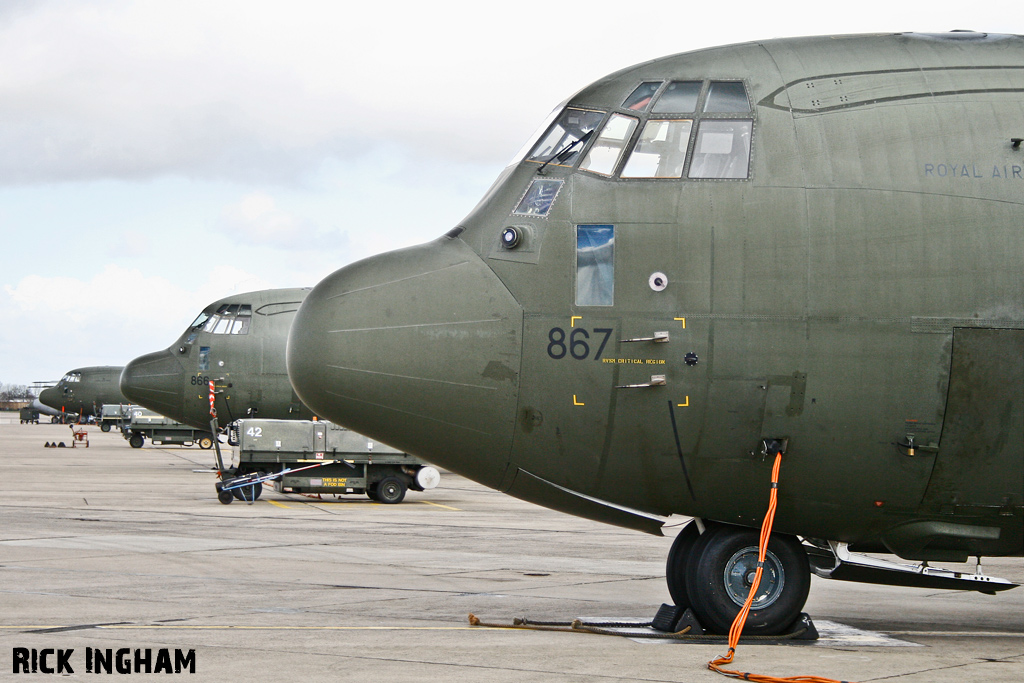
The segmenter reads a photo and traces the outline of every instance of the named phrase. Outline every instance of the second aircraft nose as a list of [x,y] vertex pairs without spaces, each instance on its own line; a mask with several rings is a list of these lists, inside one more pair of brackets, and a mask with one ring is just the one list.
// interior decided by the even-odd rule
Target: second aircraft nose
[[129,401],[176,420],[181,420],[183,411],[184,369],[170,351],[166,350],[143,355],[129,362],[124,368],[120,377],[120,391]]
[[427,244],[373,257],[339,270],[317,285],[304,301],[291,328],[287,353],[288,373],[296,393],[316,414],[444,467],[449,467],[494,488],[499,486],[510,455],[518,394],[523,312],[521,306],[477,254],[458,238],[444,238]]

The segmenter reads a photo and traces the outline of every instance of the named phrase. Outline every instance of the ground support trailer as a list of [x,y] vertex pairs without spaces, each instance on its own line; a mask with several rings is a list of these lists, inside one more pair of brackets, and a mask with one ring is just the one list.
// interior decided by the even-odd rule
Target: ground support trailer
[[436,487],[440,479],[438,470],[419,459],[329,422],[288,420],[246,419],[232,424],[229,441],[232,445],[232,466],[221,473],[222,480],[217,483],[218,499],[226,505],[234,499],[252,501],[258,498],[265,482],[272,482],[276,491],[309,494],[364,494],[376,501],[392,504],[401,502],[408,489],[420,491]]
[[101,431],[106,432],[110,432],[113,428],[123,432],[128,425],[133,411],[138,410],[142,410],[139,406],[127,404],[103,404],[101,408],[99,422]]
[[152,411],[135,406],[130,412],[130,419],[123,430],[123,434],[133,448],[141,448],[147,438],[155,444],[164,445],[174,444],[188,446],[195,444],[204,450],[213,447],[213,437],[208,430],[197,429],[158,414]]

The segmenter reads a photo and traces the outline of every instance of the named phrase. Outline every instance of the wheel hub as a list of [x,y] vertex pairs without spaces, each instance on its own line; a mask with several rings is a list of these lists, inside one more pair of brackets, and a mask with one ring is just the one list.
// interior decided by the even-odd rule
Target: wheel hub
[[[745,603],[756,574],[758,558],[758,549],[755,545],[738,550],[726,563],[723,578],[726,591],[732,601],[741,606]],[[782,593],[785,583],[785,574],[781,561],[769,550],[766,555],[760,583],[752,604],[754,610],[766,608],[775,602]]]

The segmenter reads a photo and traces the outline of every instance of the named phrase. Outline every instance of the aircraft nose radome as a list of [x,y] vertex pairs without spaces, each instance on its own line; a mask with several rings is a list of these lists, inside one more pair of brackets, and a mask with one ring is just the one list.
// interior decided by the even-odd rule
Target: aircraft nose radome
[[127,364],[122,371],[120,379],[120,391],[131,403],[140,405],[176,420],[180,420],[183,412],[184,370],[180,363],[170,352],[165,350],[140,356]]
[[62,404],[61,397],[61,392],[55,388],[51,387],[42,390],[39,395],[40,402],[51,408],[59,410]]
[[496,488],[507,465],[512,439],[518,391],[523,313],[520,305],[483,261],[460,240],[443,238],[435,242],[373,257],[339,270],[318,284],[306,298],[292,324],[287,351],[288,372],[294,389],[305,404],[322,417]]

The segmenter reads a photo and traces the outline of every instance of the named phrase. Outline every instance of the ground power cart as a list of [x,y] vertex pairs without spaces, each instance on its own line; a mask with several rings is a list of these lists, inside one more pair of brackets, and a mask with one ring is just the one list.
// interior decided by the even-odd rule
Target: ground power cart
[[129,419],[122,429],[123,434],[132,448],[141,448],[148,438],[153,444],[191,446],[195,444],[204,449],[210,449],[213,445],[213,437],[210,431],[197,429],[138,406],[131,406]]
[[231,466],[222,471],[221,480],[217,483],[218,499],[226,505],[236,499],[251,502],[259,498],[265,482],[272,482],[276,491],[306,494],[364,494],[378,502],[392,504],[401,502],[408,489],[422,491],[436,487],[441,479],[438,470],[419,459],[327,421],[245,419],[235,423],[230,427],[229,441],[232,445]]

